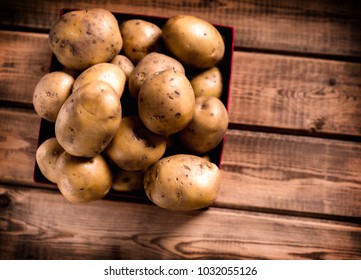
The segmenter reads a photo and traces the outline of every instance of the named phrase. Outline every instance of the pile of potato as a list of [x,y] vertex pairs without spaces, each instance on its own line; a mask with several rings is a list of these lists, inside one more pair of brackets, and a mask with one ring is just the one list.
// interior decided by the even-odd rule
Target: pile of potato
[[[46,140],[37,148],[36,161],[40,170],[47,179],[55,183],[66,199],[74,203],[83,203],[103,198],[111,188],[117,191],[131,191],[143,189],[151,201],[163,208],[179,210],[191,210],[210,206],[215,200],[220,189],[221,173],[217,166],[205,157],[223,140],[228,124],[228,113],[220,99],[222,92],[222,75],[218,66],[224,55],[225,48],[223,38],[213,25],[197,17],[186,15],[173,16],[161,27],[140,19],[129,20],[119,23],[112,13],[103,9],[68,11],[51,28],[49,35],[49,45],[57,60],[64,66],[63,71],[50,72],[40,79],[34,91],[33,102],[35,110],[42,118],[55,123],[55,137]],[[130,108],[132,103],[136,103],[136,108]],[[133,113],[124,115],[124,111]]]

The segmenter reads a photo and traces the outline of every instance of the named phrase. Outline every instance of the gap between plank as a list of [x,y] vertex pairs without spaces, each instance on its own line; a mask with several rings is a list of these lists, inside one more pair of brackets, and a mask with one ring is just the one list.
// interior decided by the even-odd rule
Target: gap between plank
[[321,132],[316,130],[296,129],[288,128],[275,127],[255,125],[235,123],[229,123],[228,129],[257,132],[269,133],[285,135],[289,135],[305,137],[311,137],[327,139],[336,140],[348,141],[355,142],[361,142],[361,136],[356,135],[344,134],[334,134],[325,132]]

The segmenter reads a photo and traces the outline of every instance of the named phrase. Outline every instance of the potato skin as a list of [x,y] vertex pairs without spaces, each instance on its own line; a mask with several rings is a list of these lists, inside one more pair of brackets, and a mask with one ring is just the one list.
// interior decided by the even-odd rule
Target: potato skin
[[131,171],[147,169],[146,168],[161,158],[166,150],[166,140],[165,136],[159,135],[152,132],[145,127],[138,116],[128,116],[123,118],[117,131],[114,137],[105,150],[106,155],[110,158],[112,162],[120,168]]
[[156,25],[150,22],[144,20],[138,19],[132,19],[126,21],[120,25],[120,30],[122,35],[123,41],[123,50],[127,57],[136,65],[143,57],[152,52],[158,52],[160,49],[160,43],[162,39],[162,30]]
[[110,190],[112,182],[112,174],[110,168],[105,160],[100,154],[92,158],[77,157],[69,155],[68,153],[64,152],[60,156],[57,162],[56,169],[58,174],[57,183],[59,190],[67,200],[73,203],[85,203],[103,198]]
[[113,64],[114,64],[120,68],[124,73],[126,77],[126,80],[129,80],[129,78],[134,69],[134,65],[131,60],[127,57],[123,55],[116,55],[111,62]]
[[183,64],[193,68],[209,68],[216,65],[224,56],[225,48],[224,42],[222,37],[218,31],[213,25],[206,21],[197,17],[189,15],[177,15],[168,19],[162,29],[162,34],[164,42],[169,51]]
[[199,73],[192,77],[190,80],[192,86],[195,94],[195,97],[204,96],[213,96],[219,98],[221,97],[223,89],[223,84],[222,75],[218,67],[214,66]]
[[169,69],[173,69],[178,72],[185,73],[185,70],[182,64],[173,58],[164,54],[153,52],[144,57],[135,67],[133,72],[129,78],[129,92],[134,98],[138,98],[139,91],[143,83],[148,76],[154,73]]
[[121,119],[121,107],[120,100],[115,91],[107,83],[100,81],[93,81],[86,84],[71,94],[60,110],[58,117],[55,123],[55,135],[60,145],[70,154],[74,156],[87,157],[92,157],[102,152],[109,143],[118,129]]
[[201,154],[209,152],[217,146],[222,140],[227,130],[228,124],[228,114],[226,109],[222,102],[218,98],[209,96],[204,96],[196,98],[196,103],[194,109],[194,115],[191,121],[186,128],[179,132],[178,138],[185,147],[194,153]]
[[55,122],[60,109],[63,104],[69,96],[71,92],[74,81],[73,77],[66,73],[61,71],[56,71],[44,75],[39,81],[36,86],[33,95],[33,103],[35,110],[39,116],[51,122]]
[[75,91],[89,82],[98,80],[103,81],[107,83],[114,89],[120,99],[123,93],[126,81],[126,77],[124,72],[118,67],[114,64],[110,63],[100,63],[90,67],[81,73],[76,79],[73,86],[73,91]]
[[189,81],[185,75],[172,69],[154,73],[147,78],[140,89],[138,100],[138,107],[139,115],[142,121],[147,128],[155,133],[165,135],[173,134],[185,128],[192,118],[194,113],[194,109],[195,99],[193,90]]
[[183,154],[172,155],[174,156],[165,157],[148,168],[144,176],[144,186],[146,194],[151,201],[160,207],[173,210],[195,210],[210,206],[215,200],[219,192],[221,180],[221,173],[216,165],[198,156]]
[[37,148],[36,155],[36,161],[41,172],[45,178],[54,183],[58,182],[57,181],[57,177],[56,164],[59,157],[64,151],[58,142],[55,137],[46,140]]
[[112,189],[118,192],[127,192],[138,191],[143,189],[143,184],[144,172],[143,170],[135,171],[129,171],[118,168],[113,171],[113,176]]
[[95,8],[93,9],[72,11],[62,15],[58,22],[53,25],[49,33],[49,44],[51,49],[61,64],[69,68],[79,70],[83,70],[95,64],[110,61],[118,54],[122,47],[123,41],[120,32],[117,20],[112,13],[104,9]]

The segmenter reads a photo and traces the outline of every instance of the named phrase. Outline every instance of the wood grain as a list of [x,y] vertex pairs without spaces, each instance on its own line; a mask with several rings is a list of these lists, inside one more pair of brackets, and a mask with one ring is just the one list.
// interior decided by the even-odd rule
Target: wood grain
[[3,26],[49,29],[58,17],[61,8],[87,8],[102,7],[115,12],[133,13],[168,17],[174,15],[182,13],[193,14],[215,23],[234,26],[236,33],[235,43],[236,47],[287,51],[314,54],[322,54],[342,56],[361,56],[361,17],[360,6],[356,1],[346,0],[341,2],[334,0],[298,1],[277,0],[267,1],[253,1],[249,0],[243,1],[230,0],[210,1],[191,0],[183,1],[138,1],[130,0],[118,2],[110,1],[102,1],[102,3],[92,0],[82,1],[75,4],[73,1],[54,1],[50,0],[44,1],[37,0],[31,1],[18,1],[2,0],[0,12],[0,22]]
[[[276,129],[288,129],[300,131],[307,133],[319,133],[360,136],[361,132],[361,64],[318,59],[311,59],[276,55],[241,52],[234,52],[229,116],[231,123],[236,124],[265,127]],[[0,90],[0,100],[24,104],[31,107],[33,91],[37,82],[49,69],[51,56],[47,41],[47,35],[21,32],[0,31],[0,50],[4,50],[0,55],[0,82],[2,86]]]
[[[361,143],[265,133],[233,130],[228,130],[225,143],[222,162],[223,179],[221,192],[216,202],[216,206],[238,209],[261,209],[267,211],[286,211],[316,215],[341,216],[355,218],[361,218]],[[39,118],[33,113],[22,113],[0,110],[0,133],[1,137],[0,146],[0,181],[30,185],[34,185],[33,178],[35,153],[39,128]]]
[[7,110],[0,110],[0,175],[1,181],[18,183],[30,185],[33,184],[33,175],[35,163],[35,154],[37,146],[40,123],[40,119],[35,113],[18,112]]
[[7,101],[21,103],[32,106],[33,91],[37,83],[43,75],[49,72],[50,64],[51,52],[47,42],[47,35],[41,34],[18,32],[0,31],[0,82],[1,86],[0,95],[0,99]]
[[164,210],[154,206],[104,200],[84,205],[74,205],[67,202],[58,192],[34,189],[16,188],[0,186],[1,209],[0,216],[0,259],[7,259],[357,259],[361,258],[361,228],[356,225],[345,223],[293,217],[211,208],[202,211],[180,212]]
[[267,133],[259,133],[237,130],[228,130],[222,162],[223,181],[221,192],[217,200],[218,205],[229,207],[234,207],[267,209],[313,213],[361,218],[361,143],[305,137]]
[[248,125],[301,130],[308,132],[318,132],[334,134],[361,135],[361,64],[318,59],[311,59],[274,55],[239,52],[235,52],[233,65],[230,106],[229,110],[230,122]]

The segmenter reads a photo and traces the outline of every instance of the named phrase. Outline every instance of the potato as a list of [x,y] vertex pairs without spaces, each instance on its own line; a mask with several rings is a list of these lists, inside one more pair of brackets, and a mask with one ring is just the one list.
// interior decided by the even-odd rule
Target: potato
[[75,157],[65,152],[60,155],[56,165],[57,175],[58,173],[57,184],[60,191],[67,200],[73,203],[85,203],[103,198],[110,190],[112,182],[112,174],[110,168],[104,158],[100,155],[91,158]]
[[129,88],[130,94],[137,99],[141,86],[147,77],[147,76],[156,72],[162,71],[168,69],[173,69],[178,72],[185,73],[185,69],[184,69],[183,65],[173,58],[163,54],[153,52],[144,57],[135,67],[134,70],[129,79]]
[[224,42],[222,37],[216,28],[208,22],[197,17],[189,15],[177,15],[168,19],[162,29],[162,34],[165,45],[169,50],[181,63],[194,68],[209,68],[216,65],[224,56],[225,48]]
[[152,52],[158,52],[160,49],[160,43],[162,40],[162,30],[156,25],[150,22],[144,20],[138,19],[133,19],[123,22],[120,26],[120,30],[123,40],[123,50],[126,56],[136,65],[143,57]]
[[44,75],[37,84],[34,91],[33,96],[33,103],[35,110],[39,116],[51,122],[55,122],[59,111],[61,107],[68,97],[70,95],[74,81],[73,77],[66,73],[61,71],[56,71]]
[[121,106],[119,97],[110,85],[102,81],[93,81],[86,84],[74,92],[72,94],[63,105],[59,112],[58,118],[55,123],[55,134],[58,141],[65,151],[74,156],[87,157],[92,157],[102,152],[109,143],[118,129],[121,119]]
[[123,42],[120,32],[117,20],[112,13],[106,10],[98,8],[72,11],[65,14],[52,26],[49,35],[49,44],[51,49],[61,64],[72,69],[83,70],[94,64],[111,61],[121,50]]
[[157,162],[147,169],[144,178],[144,186],[146,194],[151,201],[160,207],[173,210],[193,210],[203,208],[211,205],[215,200],[219,192],[221,180],[221,173],[216,165],[197,156],[184,154],[179,154],[166,157]]
[[110,63],[100,63],[90,67],[81,73],[77,78],[74,83],[73,87],[73,91],[75,91],[81,87],[89,82],[97,80],[106,82],[114,89],[120,99],[122,95],[124,90],[126,79],[125,73],[118,67],[114,64]]
[[56,163],[59,157],[64,151],[58,142],[55,137],[46,140],[37,148],[36,155],[36,161],[39,168],[41,172],[44,176],[46,178],[51,182],[56,183],[57,181]]
[[134,69],[134,65],[131,60],[127,57],[123,55],[116,55],[112,61],[110,62],[113,64],[117,65],[124,73],[126,77],[126,80],[129,80],[129,78]]
[[226,132],[228,125],[228,114],[226,109],[222,102],[217,97],[204,96],[196,98],[196,103],[194,111],[194,115],[192,120],[185,129],[181,131],[178,135],[180,142],[188,149],[195,153],[200,154],[208,152],[216,147],[222,140]]
[[140,118],[146,127],[153,132],[158,134],[167,135],[173,134],[181,130],[186,127],[193,117],[195,100],[193,89],[189,81],[185,75],[172,69],[154,73],[147,78],[140,89],[138,100],[138,109]]
[[143,170],[137,171],[129,171],[117,168],[113,173],[113,176],[112,189],[118,192],[125,192],[138,191],[143,189],[143,184],[144,172]]
[[155,134],[147,129],[140,120],[138,116],[128,116],[123,118],[119,127],[113,139],[107,147],[105,151],[106,155],[119,167],[123,169],[132,171],[145,169],[163,156],[166,148],[166,140],[165,136]]
[[213,96],[219,98],[221,97],[223,89],[223,86],[222,75],[218,67],[215,66],[211,68],[201,72],[192,77],[190,80],[192,86],[195,94],[195,97],[204,96]]

